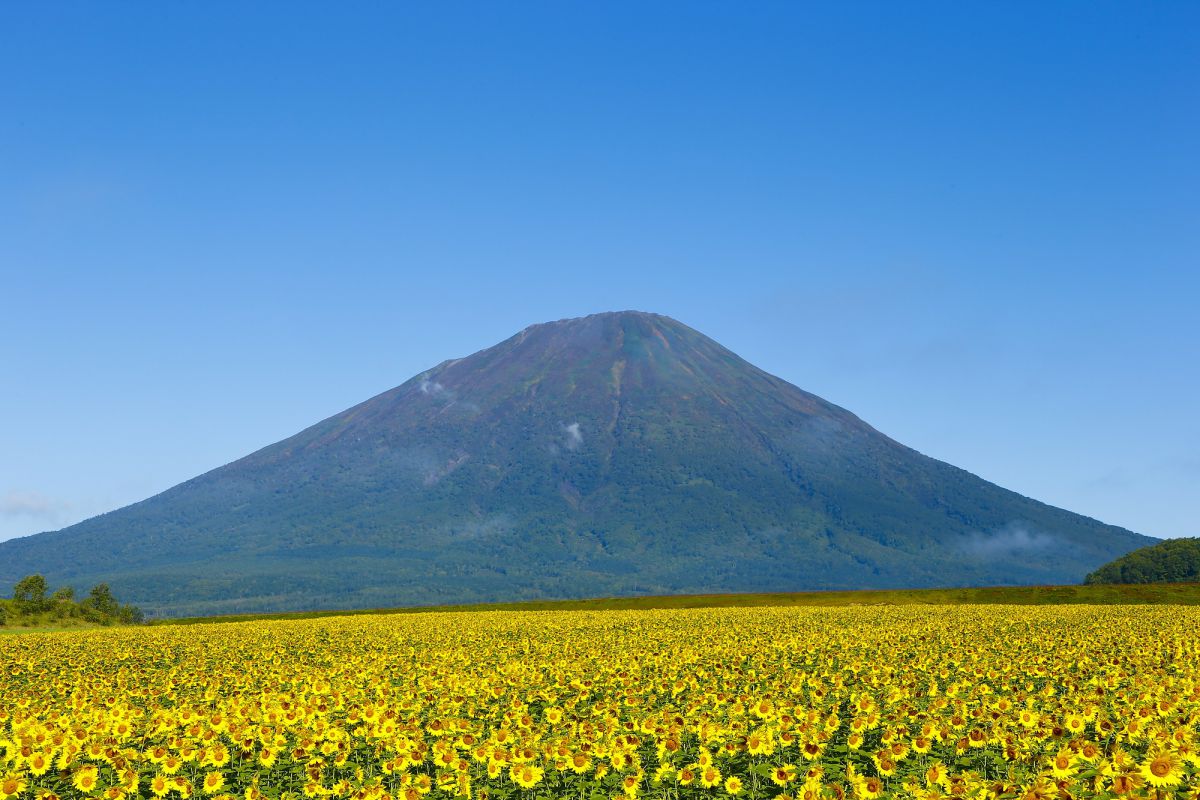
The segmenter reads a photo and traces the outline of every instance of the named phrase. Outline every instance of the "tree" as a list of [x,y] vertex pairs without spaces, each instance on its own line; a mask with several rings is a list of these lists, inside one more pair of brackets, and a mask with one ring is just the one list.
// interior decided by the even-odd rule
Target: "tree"
[[23,613],[39,613],[47,608],[46,592],[48,588],[46,580],[41,574],[33,574],[23,578],[13,587],[13,599],[19,610]]
[[91,589],[87,598],[83,601],[83,605],[88,606],[104,616],[114,617],[120,612],[120,606],[106,583],[100,583]]
[[120,609],[118,619],[123,624],[142,624],[145,620],[145,616],[141,609],[131,604],[124,604]]

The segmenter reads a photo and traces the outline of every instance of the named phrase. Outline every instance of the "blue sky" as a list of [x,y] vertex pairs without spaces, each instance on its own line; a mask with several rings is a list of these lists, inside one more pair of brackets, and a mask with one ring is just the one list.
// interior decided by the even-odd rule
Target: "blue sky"
[[1200,535],[1200,263],[1200,5],[1193,3],[429,3],[14,3],[0,8],[0,539],[57,527],[143,498],[290,434],[446,359],[484,348],[534,322],[630,307],[668,314],[710,335],[761,367],[850,409],[895,439],[1030,496],[1154,536]]

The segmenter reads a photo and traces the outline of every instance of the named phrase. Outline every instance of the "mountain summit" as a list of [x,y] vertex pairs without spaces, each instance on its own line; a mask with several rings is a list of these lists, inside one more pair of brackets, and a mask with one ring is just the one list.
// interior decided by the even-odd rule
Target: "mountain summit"
[[709,338],[667,316],[623,311],[537,325],[472,356],[442,363],[397,387],[286,439],[136,504],[57,531],[0,543],[0,586],[37,571],[57,585],[108,582],[118,595],[156,613],[210,613],[617,595],[1074,582],[1099,565],[1154,540],[1028,499],[895,442],[850,413],[755,367]]

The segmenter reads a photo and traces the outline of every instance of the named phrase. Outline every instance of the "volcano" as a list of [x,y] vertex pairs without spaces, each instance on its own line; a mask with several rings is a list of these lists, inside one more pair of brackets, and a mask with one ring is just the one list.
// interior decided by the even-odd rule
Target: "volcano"
[[1155,540],[1021,496],[893,441],[851,413],[753,366],[703,334],[665,316],[621,311],[536,325],[469,357],[448,361],[296,435],[132,505],[63,529],[0,543],[0,586],[39,571],[54,585],[109,583],[116,595],[158,615],[367,607],[596,596],[1079,582],[1091,569]]

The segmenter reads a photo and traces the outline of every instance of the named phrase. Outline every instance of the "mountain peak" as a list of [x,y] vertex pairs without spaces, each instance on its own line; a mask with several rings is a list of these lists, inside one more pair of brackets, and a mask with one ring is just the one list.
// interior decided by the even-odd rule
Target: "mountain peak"
[[561,326],[568,327],[579,327],[606,321],[613,321],[638,320],[653,324],[664,321],[670,323],[681,324],[671,318],[657,313],[637,310],[620,310],[614,311],[598,312],[580,317],[564,318],[558,320],[541,323],[536,323],[527,327],[526,330],[541,328]]
[[623,344],[627,332],[633,334],[634,339],[647,336],[657,336],[664,345],[671,345],[664,335],[669,330],[680,341],[712,341],[693,329],[667,316],[643,311],[628,310],[599,313],[532,325],[526,328],[514,338],[525,339],[531,337],[561,338],[564,342],[574,338],[581,347],[592,347]]

